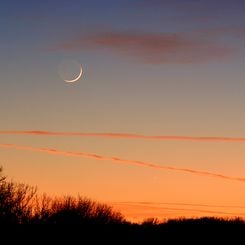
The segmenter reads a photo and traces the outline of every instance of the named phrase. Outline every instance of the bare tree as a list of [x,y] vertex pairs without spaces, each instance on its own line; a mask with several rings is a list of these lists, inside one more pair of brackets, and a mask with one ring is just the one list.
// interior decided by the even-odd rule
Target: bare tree
[[1,177],[0,175],[0,223],[19,223],[17,224],[25,223],[29,220],[32,215],[33,209],[33,203],[37,190],[37,188],[24,184],[19,184],[11,181],[9,182],[7,181],[5,176],[2,176],[2,167],[0,170]]

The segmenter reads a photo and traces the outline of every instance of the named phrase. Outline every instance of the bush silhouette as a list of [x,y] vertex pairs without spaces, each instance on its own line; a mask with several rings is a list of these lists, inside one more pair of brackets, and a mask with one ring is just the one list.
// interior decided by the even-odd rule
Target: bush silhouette
[[121,214],[112,210],[112,208],[104,204],[100,204],[89,199],[80,197],[75,198],[70,196],[59,198],[52,199],[44,195],[39,203],[36,207],[35,214],[33,218],[33,222],[37,223],[52,224],[110,224],[120,224],[126,221]]
[[153,218],[149,218],[145,219],[142,223],[142,226],[153,226],[159,224],[160,222],[157,218],[151,217]]

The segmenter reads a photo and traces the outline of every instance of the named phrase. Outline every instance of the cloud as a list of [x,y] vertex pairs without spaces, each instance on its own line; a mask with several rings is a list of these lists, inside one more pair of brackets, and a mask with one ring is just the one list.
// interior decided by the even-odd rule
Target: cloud
[[0,144],[0,148],[10,148],[18,150],[22,150],[35,152],[39,152],[57,155],[78,157],[95,159],[101,161],[109,161],[114,162],[120,164],[132,165],[136,166],[145,167],[161,170],[170,171],[180,172],[202,176],[211,177],[226,180],[234,181],[245,182],[245,178],[239,177],[235,177],[224,175],[219,173],[215,173],[206,171],[202,171],[193,169],[186,168],[182,168],[171,166],[157,164],[150,162],[123,159],[118,157],[111,157],[99,155],[92,153],[78,152],[64,151],[55,149],[45,148],[36,148],[29,146],[21,146],[13,144]]
[[111,31],[99,32],[99,33],[80,35],[72,39],[65,42],[59,43],[51,47],[50,50],[75,51],[91,49],[91,50],[98,49],[107,50],[117,54],[133,57],[144,63],[163,64],[180,63],[184,64],[189,63],[200,63],[212,61],[218,61],[223,60],[233,52],[233,49],[221,43],[217,43],[213,40],[202,39],[189,33],[153,33],[133,32],[125,31],[126,32]]
[[229,205],[217,205],[203,204],[197,203],[199,204],[191,203],[181,203],[163,202],[135,202],[129,201],[131,202],[113,202],[111,203],[120,204],[125,204],[140,205],[147,206],[151,205],[160,206],[166,205],[175,206],[186,206],[199,207],[203,207],[220,208],[224,208],[241,209],[245,209],[245,206]]
[[109,138],[128,139],[132,139],[153,140],[174,141],[185,141],[206,142],[224,142],[245,143],[245,137],[216,137],[212,136],[208,137],[200,136],[182,136],[160,135],[152,135],[154,136],[148,135],[137,134],[123,133],[94,133],[72,132],[65,132],[43,131],[0,131],[0,135],[26,135],[47,136],[67,136],[88,137],[94,137]]
[[149,205],[143,205],[135,203],[134,204],[124,203],[119,203],[115,202],[111,204],[116,207],[130,207],[132,211],[133,210],[150,211],[152,214],[153,210],[159,210],[180,211],[188,211],[188,213],[191,212],[205,213],[214,214],[224,215],[239,216],[245,216],[245,213],[230,212],[224,211],[213,210],[203,209],[186,208],[168,207]]

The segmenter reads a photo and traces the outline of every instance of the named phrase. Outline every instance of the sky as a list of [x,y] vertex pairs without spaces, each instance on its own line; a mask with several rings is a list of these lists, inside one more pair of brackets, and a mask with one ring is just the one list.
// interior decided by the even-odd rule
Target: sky
[[[38,186],[39,191],[53,196],[78,194],[112,205],[130,220],[140,221],[147,217],[156,217],[163,219],[178,217],[221,216],[245,216],[245,134],[244,130],[245,118],[244,110],[245,100],[245,50],[244,46],[245,32],[245,2],[241,0],[106,0],[67,0],[32,1],[2,0],[0,11],[0,28],[1,32],[0,49],[0,162],[10,179]],[[81,64],[83,73],[79,81],[72,83],[64,82],[64,63]],[[75,66],[66,74],[71,81],[80,72]]]

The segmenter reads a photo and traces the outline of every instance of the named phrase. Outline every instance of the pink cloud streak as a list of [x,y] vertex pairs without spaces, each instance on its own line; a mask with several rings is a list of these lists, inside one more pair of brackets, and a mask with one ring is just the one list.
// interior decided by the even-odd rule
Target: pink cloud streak
[[200,62],[201,63],[215,60],[216,61],[223,60],[233,54],[233,48],[227,46],[221,43],[217,43],[213,40],[204,40],[198,36],[193,36],[189,33],[147,33],[136,31],[126,31],[124,32],[108,31],[88,34],[81,34],[65,42],[58,43],[49,48],[49,50],[58,51],[75,51],[91,49],[105,49],[115,53],[137,58],[139,60],[145,63],[162,64],[174,64],[179,63],[184,64]]

